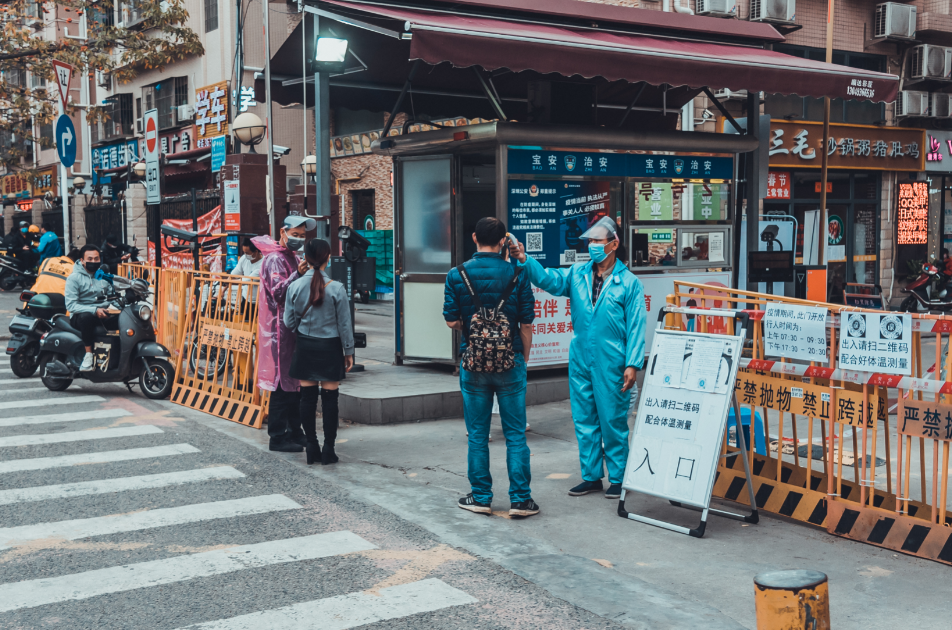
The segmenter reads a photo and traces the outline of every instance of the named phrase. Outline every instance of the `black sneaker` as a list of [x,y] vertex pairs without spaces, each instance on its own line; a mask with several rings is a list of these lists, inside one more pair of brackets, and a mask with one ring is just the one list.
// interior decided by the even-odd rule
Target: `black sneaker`
[[463,509],[476,513],[485,514],[491,514],[491,505],[488,503],[483,503],[476,501],[471,493],[458,500],[458,506]]
[[512,503],[509,513],[509,517],[520,518],[524,518],[540,513],[540,507],[531,499],[525,501]]
[[302,446],[302,447],[306,447],[307,443],[307,439],[305,434],[303,432],[299,433],[294,433],[290,434],[289,438],[292,443],[298,444]]
[[304,447],[283,437],[276,440],[272,440],[269,445],[269,450],[273,451],[295,453],[299,453],[304,451]]
[[594,481],[585,481],[569,490],[568,494],[571,496],[580,496],[595,492],[601,491],[603,487],[601,479]]
[[621,494],[622,490],[621,484],[617,483],[611,483],[605,493],[605,499],[620,499]]

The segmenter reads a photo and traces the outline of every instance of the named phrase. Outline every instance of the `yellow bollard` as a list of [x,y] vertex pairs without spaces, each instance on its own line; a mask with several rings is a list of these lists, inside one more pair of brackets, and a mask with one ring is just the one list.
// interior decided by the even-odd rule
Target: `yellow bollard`
[[829,597],[827,576],[821,572],[809,570],[784,570],[761,573],[754,577],[756,616],[758,630],[830,630]]

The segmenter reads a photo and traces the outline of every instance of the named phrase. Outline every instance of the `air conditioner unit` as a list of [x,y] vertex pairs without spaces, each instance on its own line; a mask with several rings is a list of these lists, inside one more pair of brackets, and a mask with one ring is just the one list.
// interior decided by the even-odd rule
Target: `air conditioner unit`
[[176,123],[192,122],[194,115],[194,110],[193,105],[187,104],[177,106],[176,111]]
[[947,118],[952,117],[952,94],[946,93],[932,93],[930,96],[930,107],[929,112],[930,116],[938,118]]
[[725,88],[725,89],[715,92],[715,96],[719,101],[730,100],[746,100],[748,94],[746,90],[735,91]]
[[911,48],[909,75],[912,80],[928,79],[949,80],[952,69],[952,48],[948,48],[929,44],[924,44]]
[[111,89],[112,86],[111,75],[107,72],[96,70],[95,73],[95,77],[97,85],[105,89]]
[[874,39],[886,38],[893,39],[914,39],[916,34],[917,14],[917,8],[913,5],[889,2],[881,4],[877,4],[874,23]]
[[736,0],[697,0],[696,5],[696,13],[699,15],[705,15],[715,17],[723,17],[727,18],[736,16]]
[[750,9],[750,21],[759,21],[777,23],[793,23],[795,20],[795,0],[751,0]]
[[929,116],[930,96],[928,92],[914,91],[901,91],[896,102],[896,117],[920,117]]
[[135,125],[135,131],[137,135],[142,135],[144,132],[144,125],[143,118],[136,118]]

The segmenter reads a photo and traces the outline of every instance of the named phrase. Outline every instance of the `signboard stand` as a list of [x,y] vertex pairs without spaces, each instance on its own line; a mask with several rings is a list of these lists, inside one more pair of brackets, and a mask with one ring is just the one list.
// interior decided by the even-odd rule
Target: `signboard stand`
[[[753,524],[760,522],[739,406],[734,392],[748,316],[744,312],[669,307],[660,311],[646,370],[645,381],[631,440],[631,448],[617,514],[622,517],[699,538],[704,535],[708,515],[712,514]],[[741,457],[744,465],[751,510],[747,515],[711,508],[710,504],[718,462],[721,457]],[[631,491],[667,499],[672,505],[702,512],[700,524],[693,529],[630,512],[625,509],[626,496]],[[735,336],[665,330],[663,322],[665,316],[672,313],[699,316],[729,317],[735,320]],[[728,408],[734,409],[738,450],[720,455],[721,440],[727,439]]]

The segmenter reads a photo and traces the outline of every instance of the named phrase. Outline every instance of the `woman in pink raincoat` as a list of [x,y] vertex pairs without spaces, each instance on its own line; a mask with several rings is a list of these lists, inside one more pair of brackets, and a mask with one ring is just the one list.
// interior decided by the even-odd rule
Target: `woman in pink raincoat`
[[258,363],[257,384],[260,389],[272,392],[269,405],[268,428],[271,451],[302,452],[306,441],[299,414],[300,398],[300,382],[288,375],[295,346],[295,334],[285,326],[283,320],[286,292],[291,283],[307,271],[309,265],[292,253],[301,249],[306,241],[306,231],[316,229],[316,220],[292,214],[285,219],[278,242],[267,236],[255,237],[252,241],[264,256],[260,267],[260,289],[258,301]]

